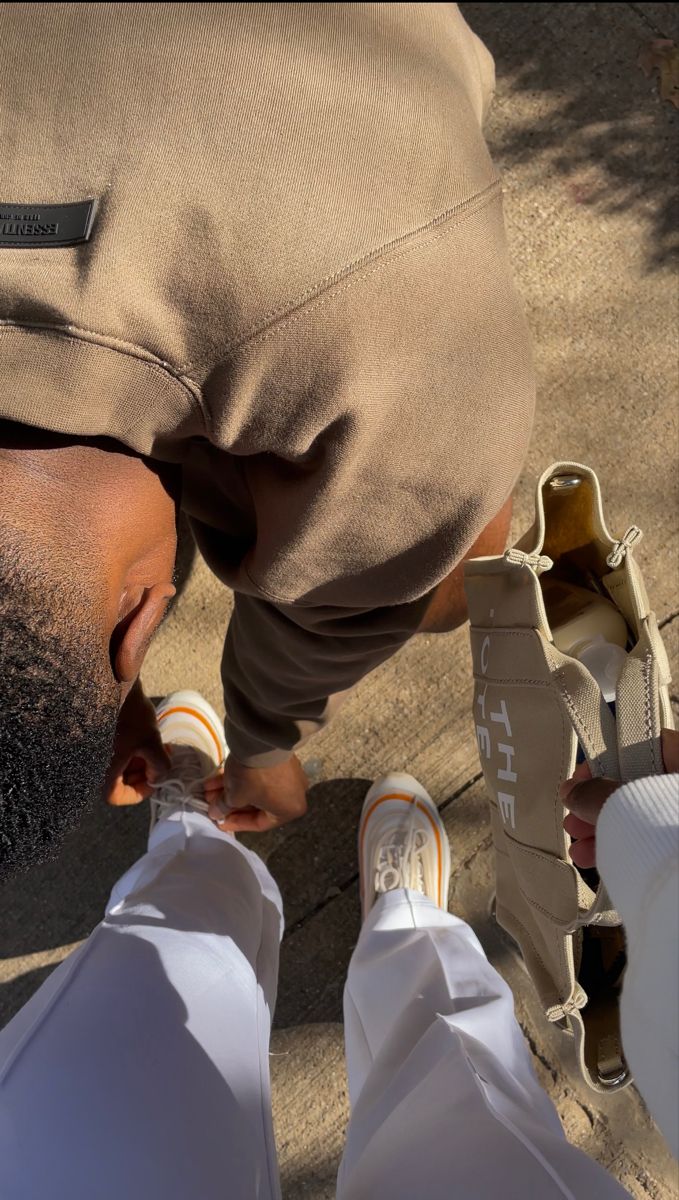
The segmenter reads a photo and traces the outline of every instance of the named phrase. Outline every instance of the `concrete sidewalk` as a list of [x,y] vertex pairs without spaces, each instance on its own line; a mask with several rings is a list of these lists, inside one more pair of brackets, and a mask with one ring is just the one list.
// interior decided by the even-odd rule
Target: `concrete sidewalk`
[[[634,522],[646,533],[638,556],[668,649],[673,673],[679,688],[678,535],[677,282],[672,268],[678,115],[636,65],[640,48],[658,36],[679,38],[679,11],[675,4],[461,4],[465,16],[496,57],[498,88],[486,136],[505,177],[507,226],[516,274],[534,332],[538,378],[538,412],[532,445],[516,501],[513,537],[531,524],[534,477],[553,460],[572,458],[596,467],[602,483],[609,527],[620,534]],[[676,1194],[677,1169],[633,1088],[606,1099],[588,1090],[576,1074],[571,1044],[542,1018],[528,981],[487,910],[493,881],[490,834],[470,711],[472,685],[467,631],[417,638],[358,687],[331,728],[308,743],[302,756],[313,784],[307,818],[266,837],[244,839],[262,854],[283,889],[287,920],[272,1057],[276,1130],[285,1200],[331,1198],[348,1114],[341,1025],[342,987],[359,924],[355,839],[358,814],[368,784],[386,769],[408,770],[421,780],[441,808],[450,836],[455,876],[450,907],[472,923],[493,962],[514,989],[518,1016],[534,1053],[538,1075],[559,1109],[568,1137],[609,1168],[635,1197],[668,1200]],[[88,817],[57,862],[33,871],[0,891],[3,949],[1,1022],[17,1010],[72,944],[84,939],[99,919],[113,881],[145,847],[147,808],[114,811],[102,807]],[[199,689],[222,712],[218,667],[231,599],[184,546],[188,584],[149,655],[144,674],[146,690],[156,696],[186,686]]]

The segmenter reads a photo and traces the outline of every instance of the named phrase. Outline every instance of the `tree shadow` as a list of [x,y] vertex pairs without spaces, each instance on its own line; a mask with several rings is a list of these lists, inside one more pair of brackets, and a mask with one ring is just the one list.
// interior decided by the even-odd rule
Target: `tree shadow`
[[[113,884],[145,850],[150,812],[146,804],[116,809],[100,801],[91,805],[78,827],[69,834],[55,860],[40,864],[0,885],[0,942],[4,958],[14,958],[67,945],[85,939],[100,921]],[[26,990],[31,980],[36,988],[53,968],[47,967],[28,972],[0,986],[0,1024],[4,1024],[28,998]]]
[[[677,184],[677,133],[679,112],[658,96],[657,78],[647,79],[637,63],[639,51],[657,36],[676,37],[676,30],[661,30],[641,11],[655,6],[622,4],[461,3],[462,15],[496,58],[497,91],[485,132],[495,162],[504,173],[529,163],[547,179],[556,175],[563,179],[566,201],[575,208],[589,205],[606,214],[632,213],[638,222],[640,234],[645,239],[647,270],[666,266],[679,255]],[[665,12],[664,21],[677,21]]]
[[[85,940],[102,918],[114,882],[146,851],[149,820],[148,804],[113,809],[101,800],[92,805],[77,828],[67,837],[56,860],[38,865],[0,885],[0,942],[4,958],[17,958]],[[324,948],[325,957],[312,953],[314,921],[309,921],[310,934],[303,939],[294,936],[308,919],[346,891],[356,890],[357,866],[346,879],[337,877],[337,861],[355,863],[356,829],[365,792],[372,781],[347,778],[314,783],[309,790],[309,812],[304,820],[263,835],[242,835],[239,839],[264,859],[281,889],[286,917],[278,1000],[282,1023],[300,1023],[298,1000],[308,986],[310,1003],[301,1006],[311,1012],[311,995],[322,982],[321,958],[330,972],[338,954],[350,954],[350,944],[338,921],[336,945]],[[0,985],[0,1028],[16,1013],[55,968],[51,965],[27,970]],[[356,904],[355,921],[350,922],[349,939],[357,936],[361,916]],[[337,1020],[336,1003],[332,1010]]]
[[[239,840],[264,860],[282,892],[285,922],[274,1025],[277,1030],[305,1024],[341,1022],[344,979],[360,929],[361,915],[358,880],[357,835],[360,813],[371,778],[343,777],[312,783],[308,795],[308,811],[305,818],[264,835],[241,835]],[[7,958],[43,952],[86,939],[101,919],[113,885],[146,850],[149,815],[148,804],[113,809],[101,801],[90,808],[79,827],[70,834],[56,861],[41,864],[0,886],[0,943]],[[7,1022],[49,975],[54,966],[37,966],[0,985],[0,1027]]]

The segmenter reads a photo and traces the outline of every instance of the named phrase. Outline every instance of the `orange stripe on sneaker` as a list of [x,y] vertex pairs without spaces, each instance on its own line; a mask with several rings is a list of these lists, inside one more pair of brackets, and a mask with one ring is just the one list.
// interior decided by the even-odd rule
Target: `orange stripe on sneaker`
[[442,885],[442,849],[439,831],[430,811],[417,797],[404,793],[391,793],[382,796],[375,800],[365,815],[360,831],[359,850],[360,860],[362,864],[363,846],[366,826],[369,818],[378,806],[386,801],[396,799],[415,805],[428,819],[435,835],[437,850],[438,880],[438,905],[443,908],[441,895]]
[[220,742],[211,724],[200,712],[193,708],[180,706],[165,710],[158,719],[159,724],[168,716],[172,714],[181,713],[193,716],[207,729],[215,745],[218,756],[218,761],[221,763],[223,756]]

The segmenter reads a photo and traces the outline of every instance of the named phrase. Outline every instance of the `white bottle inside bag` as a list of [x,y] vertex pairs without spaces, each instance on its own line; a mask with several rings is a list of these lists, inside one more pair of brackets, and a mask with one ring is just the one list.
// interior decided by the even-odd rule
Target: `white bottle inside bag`
[[618,645],[606,641],[603,636],[599,635],[593,639],[579,644],[571,650],[571,655],[578,660],[586,667],[601,689],[604,700],[608,703],[615,701],[617,684],[627,657],[627,652]]
[[615,701],[617,683],[627,657],[626,648],[629,635],[626,621],[613,602],[584,588],[543,577],[542,584],[546,610],[555,646],[565,654],[582,662],[600,687],[604,699],[608,704]]

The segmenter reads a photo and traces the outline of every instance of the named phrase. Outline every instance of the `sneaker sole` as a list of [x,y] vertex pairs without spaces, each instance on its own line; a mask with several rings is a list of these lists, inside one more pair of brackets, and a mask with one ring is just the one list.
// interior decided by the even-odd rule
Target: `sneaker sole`
[[366,826],[371,814],[380,804],[393,800],[414,804],[429,819],[435,838],[438,855],[438,905],[447,912],[451,868],[450,863],[450,847],[447,834],[436,805],[421,784],[412,776],[406,773],[392,773],[378,779],[367,792],[362,809],[359,825],[358,844],[359,861],[361,865],[361,900],[362,908],[365,918],[365,898],[363,894],[363,880],[367,871],[367,867],[363,860],[363,850]]

